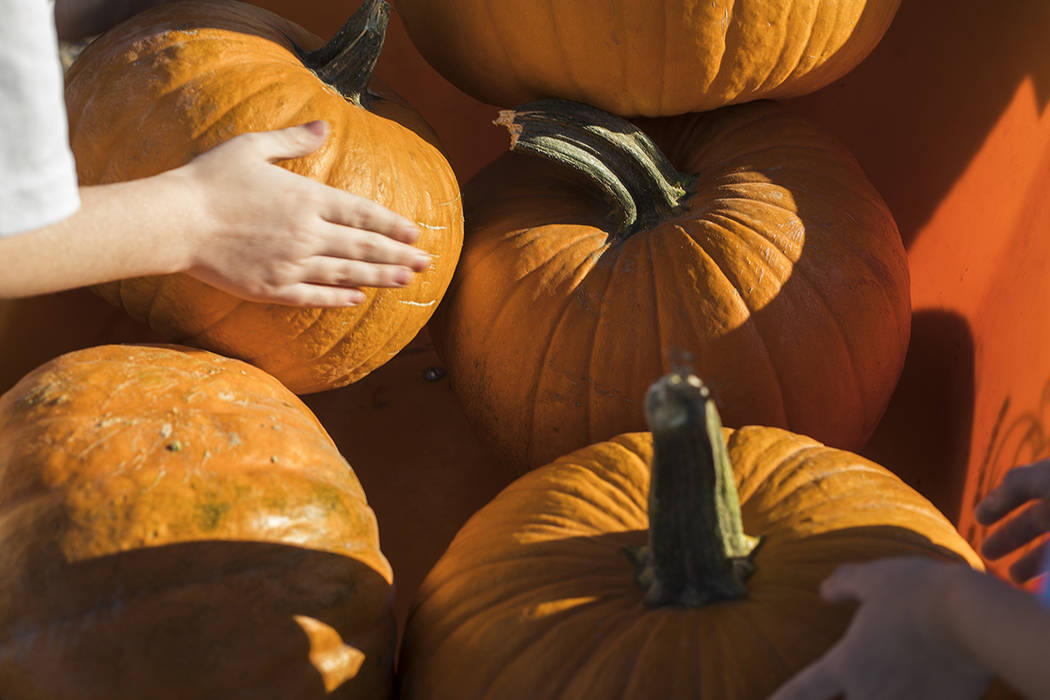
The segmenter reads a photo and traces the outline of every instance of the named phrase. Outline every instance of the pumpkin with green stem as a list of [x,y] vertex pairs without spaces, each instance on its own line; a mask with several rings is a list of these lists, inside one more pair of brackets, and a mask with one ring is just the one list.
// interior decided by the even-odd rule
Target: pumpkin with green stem
[[546,97],[578,100],[621,115],[674,115],[754,100],[802,95],[834,82],[859,64],[877,44],[895,16],[901,0],[667,0],[562,0],[539,3],[529,0],[395,0],[396,7],[421,54],[450,82],[481,101],[506,107]]
[[279,381],[246,363],[200,350],[173,346],[109,345],[68,353],[34,370],[0,398],[0,696],[9,699],[119,700],[251,697],[281,699],[384,698],[392,691],[395,630],[391,568],[379,547],[377,523],[356,476],[312,413]]
[[750,426],[736,430],[722,429],[711,395],[696,377],[675,371],[655,384],[645,402],[652,432],[627,434],[578,450],[518,479],[468,521],[422,584],[404,634],[398,670],[400,697],[406,700],[449,698],[576,698],[761,700],[827,649],[845,632],[853,610],[822,600],[818,585],[840,564],[889,556],[916,555],[959,561],[980,569],[980,560],[945,517],[891,472],[865,459],[776,428]]
[[462,243],[462,212],[457,181],[428,126],[408,107],[370,80],[379,53],[390,8],[384,0],[368,0],[328,44],[294,24],[260,8],[230,0],[205,1],[170,2],[137,15],[91,43],[67,72],[66,98],[70,117],[70,136],[81,184],[93,185],[145,177],[185,164],[197,155],[241,133],[281,128],[321,118],[331,125],[326,143],[309,156],[280,162],[284,168],[374,200],[417,223],[423,232],[416,245],[432,255],[432,265],[404,288],[365,288],[366,300],[356,307],[327,309],[246,302],[186,275],[165,275],[114,282],[97,288],[102,296],[171,341],[205,348],[249,361],[277,377],[299,394],[350,384],[393,357],[427,322],[448,286]]
[[645,427],[640,401],[652,377],[663,374],[668,351],[686,351],[713,390],[727,425],[761,424],[787,428],[843,449],[859,449],[877,425],[902,369],[910,331],[909,275],[903,246],[892,214],[849,152],[811,123],[772,103],[750,103],[709,113],[644,121],[644,128],[579,103],[544,101],[503,113],[499,120],[512,131],[511,149],[463,186],[468,236],[450,291],[430,328],[467,414],[501,457],[522,468],[534,468],[579,447]]

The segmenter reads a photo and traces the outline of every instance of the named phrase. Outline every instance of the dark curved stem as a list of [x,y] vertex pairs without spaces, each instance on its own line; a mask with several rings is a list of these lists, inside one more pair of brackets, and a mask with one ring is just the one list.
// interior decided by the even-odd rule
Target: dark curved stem
[[313,51],[303,51],[295,47],[300,60],[324,82],[338,90],[344,98],[356,104],[361,104],[381,52],[390,15],[390,7],[386,0],[366,0],[327,44]]
[[624,237],[648,228],[680,211],[694,177],[678,172],[647,135],[629,121],[582,103],[565,100],[550,99],[535,101],[501,113],[494,123],[506,127],[511,135],[510,148],[540,156],[583,173],[613,206],[618,233]]
[[644,602],[651,607],[670,605],[696,607],[722,600],[738,599],[747,596],[746,578],[755,570],[754,559],[760,540],[744,534],[733,472],[723,437],[720,418],[709,391],[695,375],[676,369],[653,384],[646,398],[646,414],[655,444],[649,498],[649,543],[632,554],[638,569],[638,582],[646,591]]

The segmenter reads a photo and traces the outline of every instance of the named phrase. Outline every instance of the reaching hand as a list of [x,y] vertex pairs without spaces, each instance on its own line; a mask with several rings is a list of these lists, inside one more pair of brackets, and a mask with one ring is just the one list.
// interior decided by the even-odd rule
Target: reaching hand
[[972,660],[946,632],[945,615],[951,614],[949,590],[963,578],[984,576],[966,567],[918,557],[905,557],[842,566],[823,582],[821,596],[833,604],[857,601],[860,605],[845,636],[822,657],[782,686],[769,700],[830,700],[841,696],[851,700],[919,699],[926,700],[964,700],[980,698],[990,679],[990,674]]
[[273,164],[277,160],[304,156],[318,149],[328,133],[325,122],[315,122],[282,130],[241,135],[201,155],[177,171],[196,192],[203,219],[190,236],[188,274],[244,299],[293,305],[336,306],[358,304],[365,296],[357,287],[390,287],[408,284],[414,273],[428,268],[430,256],[411,245],[420,234],[415,224],[374,202],[299,175]]
[[[988,494],[975,509],[976,520],[985,525],[991,525],[1002,520],[1022,506],[1030,504],[997,528],[982,544],[982,554],[990,559],[999,559],[1035,541],[1050,532],[1050,458],[1027,465],[1015,467],[1006,474],[999,485]],[[1014,582],[1024,583],[1042,573],[1043,565],[1050,553],[1050,539],[1024,555],[1009,568],[1009,575]]]

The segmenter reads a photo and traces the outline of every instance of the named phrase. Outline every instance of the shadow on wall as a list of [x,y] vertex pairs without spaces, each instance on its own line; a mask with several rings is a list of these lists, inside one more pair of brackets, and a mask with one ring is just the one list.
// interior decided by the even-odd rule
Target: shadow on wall
[[1050,52],[1046,51],[1050,34],[1050,4],[1043,0],[1018,0],[1007,3],[990,3],[973,0],[905,0],[885,37],[870,56],[842,80],[811,95],[784,101],[794,109],[810,116],[846,142],[896,216],[906,246],[910,245],[937,205],[966,168],[1024,81],[1032,81],[1041,114],[1050,102]]
[[895,473],[927,498],[953,522],[957,522],[970,459],[970,440],[973,424],[975,393],[975,343],[969,324],[958,314],[941,311],[919,311],[913,315],[911,340],[900,380],[878,427],[861,453]]

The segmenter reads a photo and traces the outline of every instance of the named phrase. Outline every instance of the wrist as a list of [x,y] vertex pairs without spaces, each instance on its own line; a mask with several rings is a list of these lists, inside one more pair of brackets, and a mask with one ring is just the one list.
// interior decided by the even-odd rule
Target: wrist
[[215,228],[214,217],[208,215],[210,204],[207,192],[192,162],[155,176],[165,199],[170,205],[171,223],[168,242],[171,250],[172,272],[188,272],[200,266],[199,252],[203,247],[203,242]]

